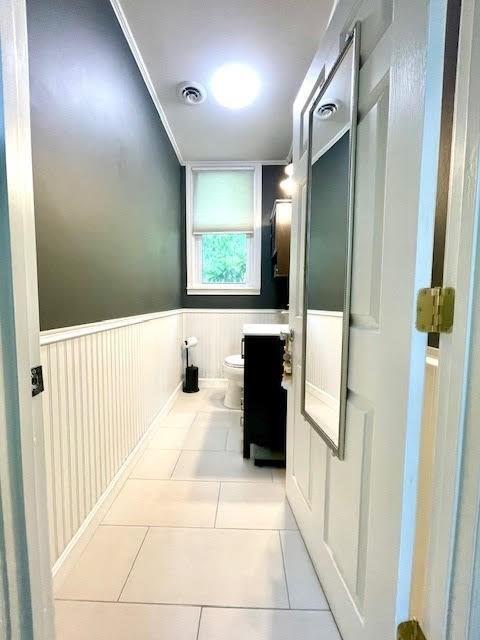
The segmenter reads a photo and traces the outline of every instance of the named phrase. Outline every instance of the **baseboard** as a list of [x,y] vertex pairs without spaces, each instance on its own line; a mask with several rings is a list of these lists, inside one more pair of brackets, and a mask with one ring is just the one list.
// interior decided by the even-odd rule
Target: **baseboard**
[[323,390],[308,382],[306,382],[306,389],[316,398],[332,409],[337,411],[339,407],[339,402],[332,396]]
[[160,419],[168,413],[182,387],[181,380],[162,408],[153,420],[142,437],[126,459],[78,530],[55,563],[52,569],[52,575],[54,591],[59,588],[68,573],[83,552],[98,525],[102,522],[107,512],[128,478],[130,472],[147,446],[148,442]]
[[226,379],[222,378],[199,378],[199,388],[226,388],[228,383]]

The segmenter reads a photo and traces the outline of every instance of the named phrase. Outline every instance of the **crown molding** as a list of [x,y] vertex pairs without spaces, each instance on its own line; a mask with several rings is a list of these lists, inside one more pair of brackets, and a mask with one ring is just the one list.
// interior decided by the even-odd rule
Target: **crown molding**
[[124,12],[119,0],[109,0],[135,60],[149,92],[171,144],[176,154],[178,160],[181,165],[186,165],[182,155],[157,94],[147,68],[135,39],[131,30]]
[[290,164],[293,160],[293,138],[291,144],[288,154],[284,162],[286,165]]
[[289,163],[285,160],[256,160],[249,159],[245,160],[187,160],[184,165],[191,168],[202,167],[213,167],[217,168],[239,167],[258,166],[273,165],[284,166]]
[[258,162],[262,165],[273,165],[284,166],[289,163],[285,159],[283,160],[269,160],[255,161]]

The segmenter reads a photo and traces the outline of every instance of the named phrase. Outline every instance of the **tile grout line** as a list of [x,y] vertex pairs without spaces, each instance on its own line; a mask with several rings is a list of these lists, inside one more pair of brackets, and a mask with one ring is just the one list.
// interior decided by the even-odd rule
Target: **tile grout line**
[[228,452],[227,446],[228,444],[229,436],[231,428],[232,427],[227,427],[229,428],[226,428],[225,440],[224,447],[223,451]]
[[[210,526],[188,525],[183,525],[167,524],[163,525],[141,524],[121,524],[101,523],[98,527],[137,528],[162,529],[181,529],[179,530],[188,529],[213,529],[214,527]],[[291,532],[298,533],[298,529],[272,528],[244,527],[230,527],[224,526],[215,528],[219,531],[240,531],[263,532]]]
[[222,486],[222,482],[219,482],[219,486],[217,500],[216,510],[215,515],[213,528],[216,529],[217,519],[218,514],[220,497]]
[[273,483],[269,480],[257,479],[247,480],[239,478],[234,478],[230,479],[217,476],[213,476],[209,479],[191,477],[179,478],[146,478],[139,476],[127,478],[131,480],[143,480],[148,482],[152,481],[175,482],[191,482],[216,483],[220,482],[225,483],[256,484],[265,484],[270,487]]
[[147,527],[146,531],[136,554],[124,583],[117,599],[117,602],[120,602],[120,598],[122,597],[124,591],[129,578],[132,572],[134,566],[137,560],[146,538],[151,527]]
[[196,449],[184,448],[180,449],[176,448],[167,448],[155,447],[148,450],[155,451],[171,451],[190,452],[199,452],[222,453],[238,453],[236,452],[232,452],[225,449]]
[[201,623],[202,622],[203,606],[201,606],[200,611],[198,623],[198,625],[196,639],[197,640],[199,639]]
[[179,461],[181,454],[182,456],[183,450],[181,449],[179,450],[178,451],[178,456],[174,466],[168,479],[166,480],[171,480],[173,479],[173,475],[175,471]]
[[114,600],[102,600],[63,598],[55,598],[55,601],[64,602],[80,602],[89,603],[116,604],[145,605],[163,607],[171,607],[180,608],[185,607],[207,609],[245,610],[266,611],[283,611],[319,613],[331,613],[330,609],[323,609],[301,608],[290,609],[286,607],[266,607],[237,605],[239,606],[229,605],[194,603],[185,603],[181,604],[173,602],[139,601],[131,600],[118,601]]
[[289,591],[287,577],[285,558],[282,541],[281,532],[279,529],[278,533],[281,552],[282,558],[282,562],[284,574],[285,583],[287,595],[288,604],[288,608],[291,610],[291,604]]

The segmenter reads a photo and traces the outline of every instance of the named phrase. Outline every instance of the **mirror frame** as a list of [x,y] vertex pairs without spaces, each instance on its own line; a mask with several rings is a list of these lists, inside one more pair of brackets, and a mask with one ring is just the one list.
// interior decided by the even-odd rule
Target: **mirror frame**
[[[356,154],[358,110],[358,93],[360,58],[360,24],[356,23],[352,31],[346,34],[345,43],[330,72],[321,87],[309,111],[308,167],[307,202],[305,233],[303,312],[301,410],[303,416],[323,439],[336,457],[343,461],[345,453],[346,413],[347,409],[350,318],[352,267]],[[339,430],[338,445],[327,435],[321,427],[305,409],[306,367],[307,319],[308,289],[308,266],[310,250],[312,157],[313,119],[314,113],[342,62],[351,48],[353,48],[353,64],[351,88],[349,156],[349,171],[347,225],[347,250],[346,254],[342,341],[340,393]]]

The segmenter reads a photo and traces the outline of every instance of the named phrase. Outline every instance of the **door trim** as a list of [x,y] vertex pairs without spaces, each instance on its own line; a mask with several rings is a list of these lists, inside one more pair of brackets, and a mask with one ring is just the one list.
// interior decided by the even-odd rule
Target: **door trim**
[[[25,588],[18,593],[18,599],[9,602],[7,606],[11,621],[21,624],[20,628],[12,627],[10,636],[21,639],[50,640],[54,639],[50,560],[49,553],[42,410],[41,395],[32,400],[30,370],[40,362],[38,303],[31,145],[28,58],[28,43],[25,0],[3,0],[0,4],[0,33],[4,128],[5,134],[6,204],[4,240],[10,255],[5,264],[8,281],[10,304],[5,304],[12,330],[1,337],[3,349],[9,351],[9,357],[2,362],[12,371],[8,380],[1,380],[0,394],[14,404],[14,411],[0,416],[9,446],[8,454],[0,457],[0,473],[3,480],[15,474],[15,482],[20,491],[14,493],[8,483],[2,482],[2,502],[12,500],[11,507],[16,510],[17,522],[4,519],[10,538],[5,531],[6,556],[12,560],[12,568],[25,576]],[[24,538],[16,526],[20,514],[24,525]],[[14,469],[15,458],[21,460],[20,467]],[[31,616],[26,614],[30,608]]]
[[480,623],[478,611],[476,621],[471,615],[475,584],[472,569],[480,551],[479,542],[475,541],[480,517],[480,471],[477,457],[480,445],[478,423],[479,399],[469,390],[479,378],[477,367],[480,336],[475,321],[478,317],[478,271],[479,267],[478,240],[480,173],[480,155],[478,143],[480,136],[480,78],[478,74],[480,63],[480,0],[463,0],[461,17],[450,178],[450,198],[447,218],[444,284],[456,288],[455,322],[452,333],[440,336],[440,351],[437,434],[435,454],[433,506],[430,527],[431,532],[427,568],[424,618],[421,623],[428,638],[477,638],[479,633],[473,626]]

